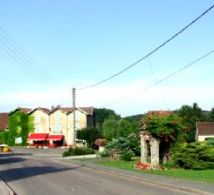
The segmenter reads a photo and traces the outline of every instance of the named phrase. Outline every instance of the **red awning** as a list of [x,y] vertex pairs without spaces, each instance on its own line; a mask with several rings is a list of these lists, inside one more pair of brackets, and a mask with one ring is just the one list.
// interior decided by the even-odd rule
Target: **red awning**
[[47,139],[48,135],[48,133],[31,133],[28,138],[28,140],[43,141],[45,141]]
[[57,141],[61,141],[63,139],[64,135],[48,135],[47,141],[48,140]]

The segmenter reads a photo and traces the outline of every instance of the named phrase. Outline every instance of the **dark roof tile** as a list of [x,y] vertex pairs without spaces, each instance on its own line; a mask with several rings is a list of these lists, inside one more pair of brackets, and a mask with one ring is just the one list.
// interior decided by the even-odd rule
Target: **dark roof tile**
[[214,122],[198,122],[196,123],[198,134],[199,135],[214,135]]
[[7,127],[8,129],[8,114],[10,113],[0,113],[0,131],[5,130]]

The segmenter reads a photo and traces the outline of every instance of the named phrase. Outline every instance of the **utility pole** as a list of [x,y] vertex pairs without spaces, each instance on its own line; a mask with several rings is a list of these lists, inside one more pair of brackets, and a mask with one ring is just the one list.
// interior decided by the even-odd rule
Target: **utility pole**
[[76,140],[76,111],[75,113],[76,109],[76,88],[72,88],[72,93],[73,107],[73,137],[72,135],[73,139],[73,144],[75,144]]

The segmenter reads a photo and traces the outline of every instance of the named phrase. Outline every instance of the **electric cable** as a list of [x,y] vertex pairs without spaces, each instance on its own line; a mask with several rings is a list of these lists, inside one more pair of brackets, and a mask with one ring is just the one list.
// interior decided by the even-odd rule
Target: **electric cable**
[[155,53],[160,49],[177,37],[179,35],[189,28],[189,27],[195,23],[201,18],[214,8],[214,4],[211,6],[198,16],[192,21],[176,33],[168,39],[151,51],[130,65],[126,67],[118,72],[110,76],[103,80],[99,81],[95,83],[78,89],[79,90],[81,90],[91,88],[99,85],[103,83],[116,77],[130,69],[138,64],[149,57],[150,56]]
[[134,94],[138,94],[151,88],[156,85],[160,84],[162,82],[171,78],[181,72],[184,71],[184,70],[189,68],[198,62],[204,59],[214,53],[214,49],[210,51],[200,57],[188,64],[184,66],[172,73],[166,76],[159,80],[152,83],[146,87],[143,88],[143,89],[135,91],[133,94],[126,96],[117,100],[111,102],[100,107],[105,107],[122,101],[134,95]]

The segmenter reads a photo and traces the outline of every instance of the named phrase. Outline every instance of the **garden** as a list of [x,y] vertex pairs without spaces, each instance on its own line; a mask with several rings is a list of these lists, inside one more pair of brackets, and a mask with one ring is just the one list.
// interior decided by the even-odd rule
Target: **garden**
[[[168,114],[162,114],[146,115],[137,120],[133,120],[133,118],[121,118],[112,111],[110,111],[105,109],[106,113],[105,117],[102,111],[101,113],[96,121],[98,123],[97,128],[84,129],[77,131],[77,138],[80,139],[85,140],[87,144],[82,148],[71,148],[63,154],[63,156],[78,155],[82,155],[96,153],[98,157],[95,159],[84,159],[84,161],[101,165],[106,166],[114,167],[131,171],[136,171],[144,173],[148,173],[168,176],[193,180],[208,182],[214,182],[214,140],[212,139],[202,142],[194,142],[195,129],[194,128],[195,122],[203,120],[204,115],[201,109],[195,104],[192,106],[183,106],[179,111]],[[160,165],[159,169],[151,169],[147,163],[140,163],[141,148],[139,127],[140,128],[144,127],[149,133],[151,135],[160,140],[160,149],[159,153],[160,159]],[[206,115],[208,117],[207,112]]]

